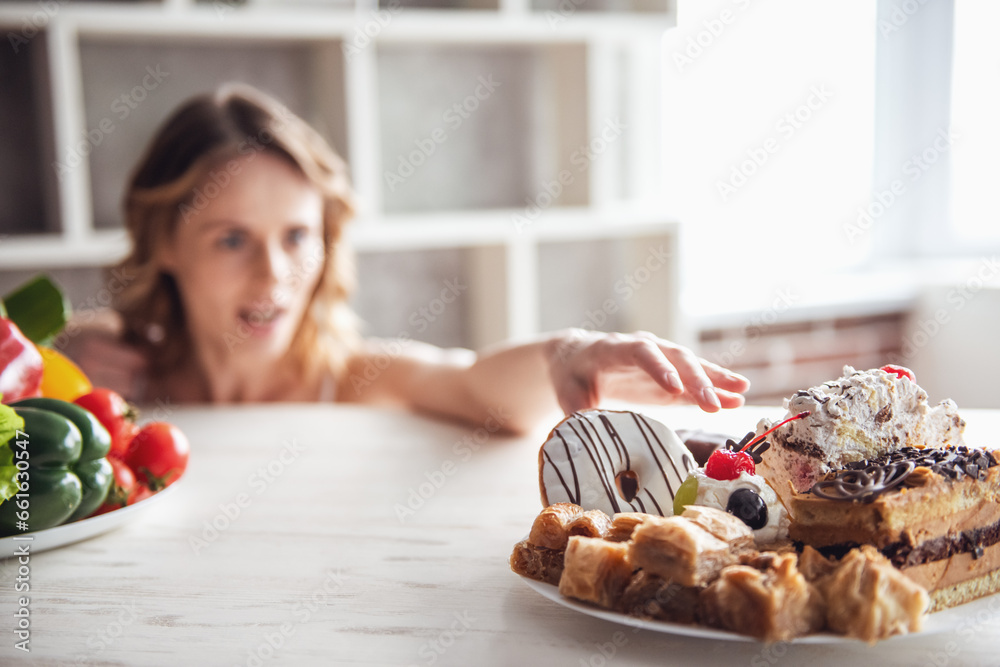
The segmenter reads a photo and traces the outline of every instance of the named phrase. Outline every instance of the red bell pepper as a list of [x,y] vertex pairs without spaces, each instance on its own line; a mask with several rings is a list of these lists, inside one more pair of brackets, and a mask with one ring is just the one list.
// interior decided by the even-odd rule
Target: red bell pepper
[[5,403],[39,395],[43,371],[43,362],[42,357],[35,345],[21,333],[20,329],[12,321],[0,317],[0,395]]

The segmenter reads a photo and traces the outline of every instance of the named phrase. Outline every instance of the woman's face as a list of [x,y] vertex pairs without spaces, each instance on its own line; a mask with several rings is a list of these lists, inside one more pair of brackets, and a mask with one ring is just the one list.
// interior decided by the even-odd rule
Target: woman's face
[[212,169],[209,179],[198,187],[190,208],[184,207],[173,238],[161,256],[163,269],[173,275],[179,287],[190,333],[196,346],[206,346],[238,358],[277,359],[287,352],[303,318],[324,266],[323,201],[320,192],[284,159],[267,153],[258,153],[236,159]]

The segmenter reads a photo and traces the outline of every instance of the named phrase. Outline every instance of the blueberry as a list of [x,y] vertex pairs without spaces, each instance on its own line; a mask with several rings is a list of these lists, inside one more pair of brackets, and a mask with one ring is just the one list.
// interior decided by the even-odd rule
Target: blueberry
[[740,519],[752,529],[757,530],[762,528],[768,523],[768,510],[766,504],[759,494],[750,489],[742,488],[734,491],[731,495],[727,504],[726,511]]

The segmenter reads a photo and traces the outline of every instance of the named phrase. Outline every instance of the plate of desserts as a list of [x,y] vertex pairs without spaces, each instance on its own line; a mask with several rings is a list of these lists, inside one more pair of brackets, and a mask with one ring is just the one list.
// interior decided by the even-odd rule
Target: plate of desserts
[[542,507],[526,538],[514,546],[509,565],[535,591],[554,602],[586,614],[640,628],[706,638],[806,642],[878,641],[914,633],[959,632],[972,621],[1000,619],[1000,492],[1000,453],[963,442],[964,422],[950,399],[933,407],[910,371],[893,365],[861,372],[847,366],[841,378],[798,392],[784,402],[788,415],[774,423],[764,418],[740,440],[726,437],[717,449],[694,446],[665,425],[634,411],[593,410],[575,413],[554,427],[538,453]]
[[[703,625],[659,621],[649,617],[630,615],[605,609],[562,596],[556,586],[522,576],[524,583],[541,596],[561,606],[582,614],[638,629],[697,638],[743,642],[756,642],[760,640],[752,636],[716,629]],[[918,635],[897,635],[883,641],[905,641],[908,637],[939,634],[947,634],[960,638],[984,631],[997,631],[1000,620],[1000,595],[993,595],[953,608],[929,614]],[[827,632],[797,637],[788,641],[798,644],[823,644],[856,643],[856,639]]]

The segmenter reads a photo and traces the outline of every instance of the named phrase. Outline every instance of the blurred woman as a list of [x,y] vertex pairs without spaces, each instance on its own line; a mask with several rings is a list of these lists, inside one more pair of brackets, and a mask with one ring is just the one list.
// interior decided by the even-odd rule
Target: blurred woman
[[529,430],[560,407],[565,413],[593,407],[608,398],[647,403],[690,402],[709,412],[742,405],[747,379],[696,357],[691,351],[648,333],[610,334],[573,329],[480,351],[446,350],[409,340],[363,340],[348,303],[354,284],[352,260],[343,235],[354,209],[346,165],[314,130],[276,101],[249,87],[231,86],[184,103],[160,128],[130,181],[125,199],[126,226],[132,242],[130,254],[117,268],[127,283],[105,324],[77,337],[70,351],[93,380],[141,403],[161,399],[175,402],[350,401],[390,404],[481,424],[490,415],[503,415],[503,428],[513,432]]

